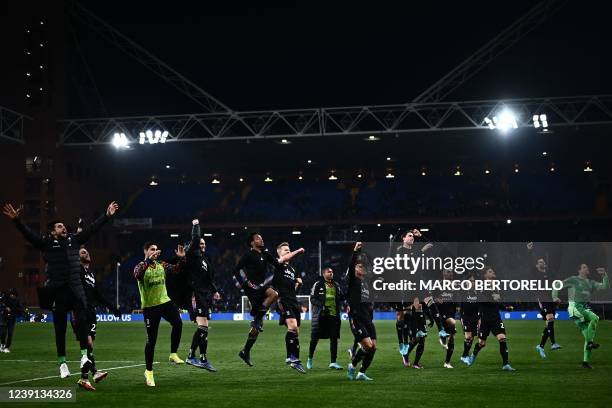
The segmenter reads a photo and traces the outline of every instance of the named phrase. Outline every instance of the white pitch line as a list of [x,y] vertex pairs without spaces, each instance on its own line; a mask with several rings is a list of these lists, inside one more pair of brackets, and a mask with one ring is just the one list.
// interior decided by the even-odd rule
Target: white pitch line
[[[59,375],[52,375],[54,376],[41,377],[37,378],[20,380],[16,381],[1,383],[0,382],[0,386],[9,385],[18,383],[29,382],[47,379],[58,378],[59,378]],[[106,371],[115,370],[127,368],[130,368],[144,366],[146,365],[142,362],[141,364],[137,364],[125,366],[106,368],[103,370]],[[155,362],[152,364],[159,364],[159,362]]]

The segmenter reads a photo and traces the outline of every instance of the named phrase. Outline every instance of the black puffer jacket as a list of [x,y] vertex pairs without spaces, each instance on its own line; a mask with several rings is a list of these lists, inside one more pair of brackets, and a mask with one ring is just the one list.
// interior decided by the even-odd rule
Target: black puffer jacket
[[[23,307],[17,298],[14,298],[9,295],[4,299],[4,305],[5,309],[4,313],[6,320],[14,320],[18,317],[23,314]],[[5,310],[8,308],[10,311]]]
[[214,281],[214,268],[210,259],[201,251],[199,246],[200,242],[200,226],[197,224],[192,226],[192,239],[186,254],[186,268],[189,278],[189,283],[194,291],[204,291],[213,293],[218,291]]
[[[312,307],[311,314],[311,324],[312,330],[317,331],[319,327],[319,321],[322,313],[325,309],[326,287],[326,282],[322,276],[320,279],[315,282],[311,290],[311,297],[310,299]],[[333,284],[335,288],[336,294],[335,300],[336,304],[336,317],[339,324],[340,320],[340,316],[342,309],[342,304],[346,297],[342,291],[338,283],[334,281]]]
[[46,271],[48,279],[47,287],[52,289],[68,285],[76,297],[82,300],[84,305],[87,305],[86,298],[82,282],[81,273],[81,267],[79,253],[80,246],[86,243],[110,218],[105,215],[103,215],[87,228],[76,234],[68,234],[66,238],[55,238],[49,235],[41,237],[39,234],[34,232],[18,218],[14,220],[16,227],[31,244],[37,249],[41,251],[44,259],[47,264]]

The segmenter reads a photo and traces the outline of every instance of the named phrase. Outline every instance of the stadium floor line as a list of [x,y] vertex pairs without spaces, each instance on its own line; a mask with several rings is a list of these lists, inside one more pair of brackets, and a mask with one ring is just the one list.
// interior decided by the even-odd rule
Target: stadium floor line
[[[15,384],[19,383],[36,381],[40,380],[56,378],[60,378],[57,374],[52,376],[40,377],[31,379],[27,379],[14,381],[2,383],[0,383],[0,386]],[[125,366],[105,368],[100,370],[108,371],[113,370],[115,370],[127,368],[132,368],[142,366],[146,366],[144,365],[146,364],[142,363],[141,364],[137,364]],[[154,364],[159,364],[159,362],[154,362]]]

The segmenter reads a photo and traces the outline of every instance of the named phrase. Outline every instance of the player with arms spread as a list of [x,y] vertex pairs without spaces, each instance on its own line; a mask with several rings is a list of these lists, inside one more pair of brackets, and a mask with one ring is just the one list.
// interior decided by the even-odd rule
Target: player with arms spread
[[[588,265],[583,263],[579,267],[577,276],[571,276],[563,281],[563,287],[568,289],[568,309],[569,315],[575,322],[585,340],[583,351],[583,361],[581,364],[582,368],[592,369],[590,362],[591,351],[600,347],[600,345],[594,341],[599,320],[599,317],[590,309],[589,304],[593,293],[597,291],[610,288],[610,283],[605,268],[597,268],[597,272],[602,276],[602,282],[597,282],[588,278],[590,271]],[[553,290],[552,295],[554,301],[558,304],[560,303],[559,295],[557,290]]]

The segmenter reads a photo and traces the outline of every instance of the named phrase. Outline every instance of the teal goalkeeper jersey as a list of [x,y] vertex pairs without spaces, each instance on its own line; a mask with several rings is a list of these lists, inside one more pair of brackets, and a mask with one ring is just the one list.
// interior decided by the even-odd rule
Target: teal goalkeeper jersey
[[[579,276],[571,276],[563,281],[563,287],[568,289],[568,302],[587,303],[591,300],[592,294],[596,291],[610,288],[610,282],[607,274],[604,274],[601,283],[587,278],[582,278]],[[558,291],[553,290],[553,299],[558,298]]]

